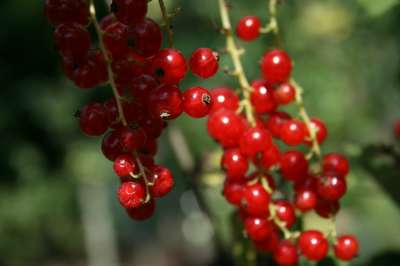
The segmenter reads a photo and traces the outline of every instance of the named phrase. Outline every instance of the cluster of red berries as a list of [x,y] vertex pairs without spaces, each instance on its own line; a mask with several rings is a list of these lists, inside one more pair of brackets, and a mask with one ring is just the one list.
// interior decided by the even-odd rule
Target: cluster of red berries
[[[327,136],[327,128],[320,119],[314,118],[307,124],[302,120],[293,117],[283,111],[278,111],[279,107],[297,100],[298,91],[295,83],[291,82],[292,60],[284,51],[276,49],[265,52],[261,61],[262,79],[253,81],[249,96],[242,100],[229,88],[221,87],[211,91],[214,102],[207,124],[209,135],[223,147],[224,151],[221,161],[221,166],[226,175],[223,192],[227,201],[236,207],[243,222],[246,234],[260,251],[271,252],[279,265],[287,266],[296,265],[299,259],[299,254],[312,261],[320,261],[328,255],[329,246],[328,239],[332,240],[334,247],[334,253],[337,258],[346,261],[350,260],[358,254],[358,243],[356,238],[350,235],[337,236],[332,232],[326,235],[316,230],[291,232],[301,214],[313,210],[322,217],[327,218],[335,215],[339,209],[339,201],[347,191],[346,178],[349,171],[349,163],[343,155],[333,152],[322,157],[320,167],[316,172],[311,165],[311,157],[305,155],[301,148],[295,150],[296,146],[304,145],[313,149],[318,145],[323,143]],[[258,37],[261,23],[254,17],[247,17],[239,21],[236,32],[239,38],[248,41]],[[250,119],[245,109],[246,105],[252,109]]]
[[[87,89],[109,82],[115,89],[114,96],[104,102],[89,102],[77,114],[81,131],[89,136],[103,136],[101,148],[105,157],[114,162],[114,171],[122,179],[118,193],[119,201],[133,219],[142,220],[149,218],[153,214],[155,207],[155,198],[163,197],[170,192],[174,185],[172,173],[165,167],[155,164],[154,157],[157,151],[157,141],[166,125],[166,121],[177,118],[184,112],[191,117],[198,118],[208,115],[212,107],[212,99],[210,93],[204,88],[199,86],[187,89],[183,94],[177,86],[185,76],[189,66],[192,72],[202,78],[209,78],[218,71],[218,55],[209,48],[199,48],[192,55],[188,63],[179,50],[170,48],[161,49],[163,39],[160,27],[156,22],[146,17],[148,0],[113,0],[111,6],[112,13],[105,17],[98,23],[95,16],[94,6],[89,6],[86,0],[45,0],[45,13],[50,23],[55,26],[54,39],[62,60],[62,66],[67,76],[80,88]],[[88,27],[91,21],[99,38],[99,48],[92,48]]]

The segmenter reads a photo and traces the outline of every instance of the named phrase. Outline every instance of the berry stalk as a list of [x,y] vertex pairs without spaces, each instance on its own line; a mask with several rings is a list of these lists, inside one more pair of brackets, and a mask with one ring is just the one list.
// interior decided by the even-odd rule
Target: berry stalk
[[165,4],[163,0],[159,0],[159,4],[164,22],[168,37],[168,45],[169,47],[173,47],[173,32],[171,24],[170,16],[167,11]]

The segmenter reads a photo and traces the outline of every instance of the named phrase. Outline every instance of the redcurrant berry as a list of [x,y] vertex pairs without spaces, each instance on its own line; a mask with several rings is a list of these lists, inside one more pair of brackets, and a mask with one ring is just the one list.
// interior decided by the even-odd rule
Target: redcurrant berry
[[186,90],[183,94],[183,109],[185,113],[194,118],[200,118],[208,115],[212,107],[213,102],[211,95],[208,90],[202,87],[193,87]]
[[294,120],[288,120],[284,123],[283,123],[281,128],[280,137],[284,143],[291,146],[295,146],[301,144],[304,140],[307,133],[307,130],[305,125],[302,121],[296,120],[292,119]]
[[215,75],[218,70],[218,54],[212,50],[208,48],[197,48],[192,54],[190,58],[189,65],[192,72],[196,75],[202,78],[206,79],[211,77]]
[[149,202],[145,203],[140,206],[139,207],[126,209],[128,215],[133,219],[138,221],[142,221],[147,219],[151,217],[154,213],[156,205],[154,200],[150,200]]
[[277,107],[277,105],[274,99],[273,94],[273,88],[268,85],[266,81],[260,80],[254,80],[251,85],[253,89],[251,93],[250,98],[252,104],[256,112],[261,114],[274,111]]
[[298,244],[301,252],[308,260],[315,261],[319,261],[323,259],[327,256],[329,246],[327,241],[321,232],[313,230],[308,230],[310,231],[304,231],[300,236]]
[[277,83],[281,83],[287,81],[291,74],[292,68],[292,63],[290,58],[285,52],[281,50],[276,49],[271,51],[267,51],[264,55],[261,62],[261,68],[264,79],[268,82],[273,84]]
[[272,143],[272,137],[268,131],[264,129],[257,127],[253,127],[255,128],[250,128],[245,131],[240,139],[239,144],[240,150],[244,156],[253,157],[259,152],[261,152],[271,147]]
[[226,149],[221,159],[221,168],[224,169],[227,175],[230,180],[239,181],[243,181],[247,172],[249,165],[247,158],[236,148],[231,148],[233,149]]
[[236,33],[239,38],[245,41],[251,41],[258,38],[260,34],[261,22],[259,18],[255,16],[248,16],[241,18],[236,28]]
[[294,151],[288,151],[286,152],[282,155],[280,164],[281,166],[281,171],[282,177],[290,181],[299,181],[301,180],[307,175],[308,171],[308,162],[302,152],[293,150]]
[[268,238],[262,241],[256,241],[255,244],[257,250],[267,252],[274,252],[277,248],[280,241],[280,237],[278,232],[276,229],[272,231],[272,232]]
[[148,137],[153,138],[157,138],[161,135],[164,128],[164,122],[159,116],[155,117],[150,115],[150,113],[139,118],[137,121],[140,126],[145,132]]
[[320,199],[319,198],[315,207],[315,210],[318,215],[324,218],[329,218],[335,215],[339,211],[340,207],[340,205],[338,201],[331,201]]
[[133,128],[125,127],[120,130],[120,142],[123,149],[128,152],[131,152],[137,149],[144,147],[147,137],[143,129],[141,128]]
[[50,23],[55,26],[65,23],[75,22],[84,26],[88,24],[89,20],[89,9],[87,4],[85,0],[45,0],[45,13]]
[[120,131],[118,130],[114,130],[105,135],[103,139],[101,148],[103,153],[106,158],[112,161],[114,161],[119,155],[123,154],[123,149],[120,142]]
[[149,70],[150,74],[156,78],[159,82],[164,84],[173,85],[177,84],[183,79],[186,74],[187,70],[186,62],[184,57],[181,52],[175,49],[170,48],[166,48],[157,53],[155,56],[150,59],[150,63]]
[[332,201],[336,201],[340,199],[346,193],[347,187],[345,178],[341,176],[337,175],[333,175],[329,174],[318,178],[317,189],[317,191],[320,197],[327,200]]
[[295,89],[291,84],[287,83],[282,83],[273,91],[273,95],[274,99],[277,104],[285,105],[290,103],[295,99],[296,93]]
[[148,177],[149,181],[153,184],[151,187],[151,194],[155,197],[159,198],[164,196],[170,192],[174,186],[174,181],[173,176],[170,170],[162,166],[156,165],[150,169],[151,174]]
[[[325,140],[328,134],[328,132],[327,128],[324,123],[324,122],[319,119],[316,118],[312,118],[311,121],[311,125],[310,125],[314,130],[316,133],[316,137],[319,144],[322,144]],[[308,127],[307,129],[307,134],[306,138],[305,143],[309,145],[313,145],[312,144],[311,140],[309,140],[310,136],[310,133]]]
[[182,95],[178,87],[170,85],[164,85],[151,92],[149,96],[149,111],[155,116],[167,120],[175,119],[181,114],[183,110]]
[[347,159],[342,155],[338,153],[329,153],[331,154],[326,154],[323,159],[323,169],[324,173],[334,173],[340,175],[344,177],[348,175],[349,169],[349,163]]
[[136,165],[135,160],[132,155],[128,154],[124,154],[119,156],[118,156],[114,162],[113,169],[117,176],[121,177],[125,177],[135,173],[136,169]]
[[147,13],[147,0],[133,0],[135,1],[127,0],[113,0],[111,6],[111,10],[119,21],[127,25],[129,25],[143,20],[145,17]]
[[108,52],[113,59],[118,59],[123,58],[124,60],[129,52],[128,41],[128,27],[122,23],[117,21],[108,26],[105,30],[103,36],[103,41],[106,48]]
[[277,263],[280,266],[293,266],[297,265],[299,259],[298,256],[297,252],[297,248],[293,243],[288,240],[283,240],[281,241],[280,241],[273,255],[274,255],[274,259]]
[[247,235],[254,241],[263,241],[265,240],[271,235],[274,228],[270,221],[269,221],[264,217],[255,217],[247,216],[244,221],[244,225]]
[[254,163],[259,166],[261,166],[266,169],[268,169],[274,166],[278,166],[280,162],[281,157],[281,153],[279,149],[275,144],[271,144],[271,146],[263,151],[262,152],[260,156],[256,157],[254,157]]
[[266,126],[267,128],[271,133],[274,137],[280,137],[282,125],[287,121],[291,119],[290,115],[285,112],[272,112],[266,122]]
[[296,218],[295,211],[292,205],[289,201],[283,200],[279,200],[274,203],[276,210],[276,215],[279,219],[280,220],[285,223],[286,228],[291,228],[294,224],[296,222]]
[[310,210],[314,209],[317,203],[317,199],[318,199],[316,192],[310,189],[301,189],[303,190],[296,191],[295,198],[295,207],[301,211],[304,212],[310,211]]
[[81,131],[90,136],[99,136],[105,133],[109,126],[110,126],[109,115],[107,110],[102,104],[93,102],[88,104],[81,109],[79,113],[79,123]]
[[356,237],[355,237],[351,235],[343,235],[339,237],[338,237],[334,246],[334,250],[335,256],[339,259],[343,261],[349,261],[351,260],[358,255],[359,247],[358,241],[357,241]]
[[227,201],[232,204],[238,206],[240,205],[242,198],[243,191],[244,189],[243,184],[235,182],[231,182],[230,180],[226,180],[224,184],[223,193],[224,196]]
[[162,42],[162,33],[160,28],[158,24],[151,19],[147,18],[137,23],[136,23],[128,28],[128,46],[130,47],[138,54],[145,57],[149,57],[154,55],[160,50]]
[[268,207],[270,202],[270,196],[265,190],[262,185],[257,183],[253,185],[248,185],[244,188],[242,201],[241,202],[241,207],[248,215],[253,216],[264,216],[268,215],[269,211]]
[[[107,68],[106,62],[102,53],[98,50],[93,50],[95,51],[90,51],[86,60],[86,61],[78,65],[76,69],[74,70],[73,79],[76,85],[82,89],[86,89],[94,87],[99,85],[107,81],[108,77]],[[72,63],[72,67],[74,67],[74,63]]]
[[238,110],[239,104],[239,97],[235,94],[233,90],[227,87],[217,87],[219,88],[215,88],[210,91],[213,101],[211,112],[224,108],[234,111]]
[[118,196],[120,203],[123,207],[127,209],[132,208],[136,208],[142,205],[144,201],[146,196],[146,192],[145,188],[143,184],[138,182],[125,182],[120,185],[118,192]]

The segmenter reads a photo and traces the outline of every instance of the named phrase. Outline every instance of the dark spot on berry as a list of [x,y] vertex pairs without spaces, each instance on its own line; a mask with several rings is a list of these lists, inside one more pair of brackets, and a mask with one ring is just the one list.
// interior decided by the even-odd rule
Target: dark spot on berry
[[82,111],[78,110],[74,113],[74,117],[79,119],[81,114],[81,112]]
[[118,5],[113,1],[110,6],[110,9],[112,13],[117,13],[118,11]]
[[72,70],[75,71],[79,68],[79,65],[76,63],[75,62],[72,66]]
[[165,75],[165,71],[161,68],[159,68],[155,70],[155,73],[157,77],[163,77]]
[[203,102],[207,105],[211,104],[212,99],[210,95],[207,94],[203,95],[203,99],[202,97]]

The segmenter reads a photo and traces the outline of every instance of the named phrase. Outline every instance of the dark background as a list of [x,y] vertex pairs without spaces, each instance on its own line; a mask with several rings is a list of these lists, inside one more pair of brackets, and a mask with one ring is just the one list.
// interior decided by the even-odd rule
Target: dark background
[[[89,265],[104,266],[131,265],[222,265],[220,254],[212,243],[215,233],[224,245],[230,242],[230,234],[226,227],[226,218],[231,211],[220,196],[221,175],[217,170],[217,146],[207,137],[203,120],[193,120],[183,116],[169,126],[172,132],[183,132],[195,162],[208,155],[210,165],[202,176],[204,185],[202,192],[212,207],[217,226],[217,234],[212,228],[209,220],[200,210],[192,192],[187,189],[193,176],[182,173],[167,136],[159,140],[160,150],[157,160],[174,170],[177,185],[173,193],[159,202],[156,214],[150,221],[139,223],[131,221],[120,207],[115,196],[118,181],[112,172],[111,163],[104,159],[99,149],[100,139],[87,138],[80,133],[73,115],[77,109],[89,100],[101,100],[111,96],[111,90],[105,87],[84,91],[78,89],[62,75],[57,54],[53,48],[52,31],[43,14],[43,1],[31,0],[1,0],[0,5],[0,131],[0,265]],[[343,152],[351,159],[352,171],[348,178],[349,191],[343,202],[343,207],[337,219],[339,233],[349,232],[358,235],[362,246],[360,257],[354,263],[358,265],[398,265],[400,246],[400,215],[398,207],[400,175],[399,165],[394,163],[392,124],[396,117],[400,117],[399,61],[400,57],[400,7],[397,0],[323,0],[289,0],[279,7],[279,16],[285,48],[295,61],[294,77],[305,87],[305,101],[309,113],[324,120],[329,128],[330,137],[322,149],[327,152],[333,150]],[[175,44],[187,56],[197,47],[223,48],[224,40],[217,32],[214,25],[218,23],[217,2],[212,0],[197,1],[166,1],[171,9],[180,6],[183,10],[174,21]],[[264,36],[257,42],[249,44],[240,43],[247,49],[244,61],[248,77],[253,80],[259,76],[258,60],[271,42],[271,36]],[[267,22],[267,1],[232,0],[232,18],[235,23],[242,15],[257,14]],[[197,84],[211,88],[218,85],[236,84],[222,73],[206,82],[189,75],[181,89]],[[153,1],[149,16],[159,20],[157,1]],[[311,215],[308,219],[311,225],[323,227],[323,223]],[[223,56],[221,66],[227,65],[229,61]],[[381,144],[389,145],[386,151]],[[104,2],[96,1],[98,7]]]

